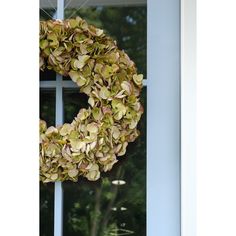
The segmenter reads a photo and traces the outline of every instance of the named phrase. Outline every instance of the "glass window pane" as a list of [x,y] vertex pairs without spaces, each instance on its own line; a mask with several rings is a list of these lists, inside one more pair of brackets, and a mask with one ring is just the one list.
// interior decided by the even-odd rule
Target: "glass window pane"
[[51,19],[55,16],[57,5],[57,0],[40,0],[40,20],[47,20]]
[[48,20],[53,19],[54,16],[56,12],[55,9],[51,8],[41,8],[40,11],[40,20]]
[[[53,228],[54,222],[53,224],[54,212],[54,184],[50,183],[44,184],[40,183],[40,236],[52,236],[53,234]],[[40,89],[40,118],[45,120],[47,122],[48,126],[54,125],[55,123],[55,90],[51,89]]]
[[63,80],[70,80],[72,79],[68,76],[63,76]]
[[54,184],[50,183],[45,184],[41,183],[40,184],[40,236],[52,236],[53,234],[53,229],[54,225],[53,221],[54,217]]
[[54,125],[55,125],[55,89],[40,89],[40,119],[42,119],[46,121],[48,127]]
[[[109,173],[102,173],[102,178],[96,182],[90,182],[81,177],[77,183],[69,182],[63,182],[64,194],[64,213],[63,217],[64,235],[69,236],[78,236],[76,235],[91,236],[126,235],[146,236],[146,113],[144,113],[139,124],[139,129],[141,133],[140,137],[133,143],[129,144],[126,155],[119,158],[119,161]],[[75,96],[78,102],[79,101],[75,92],[72,97],[71,92],[64,96],[65,106],[65,110],[68,105],[75,106],[74,111],[81,107],[79,103],[72,104],[73,100],[67,102],[68,96],[71,100]],[[144,108],[146,111],[146,88],[144,88],[141,97]],[[125,181],[125,184],[121,185],[123,183],[117,180]],[[71,111],[71,116],[74,116]]]
[[64,109],[64,123],[71,123],[81,108],[88,108],[88,97],[86,94],[82,93],[79,92],[79,88],[77,89],[64,89],[63,91]]
[[48,80],[49,81],[56,80],[56,73],[52,70],[45,69],[47,70],[43,71],[40,70],[40,81],[44,81]]

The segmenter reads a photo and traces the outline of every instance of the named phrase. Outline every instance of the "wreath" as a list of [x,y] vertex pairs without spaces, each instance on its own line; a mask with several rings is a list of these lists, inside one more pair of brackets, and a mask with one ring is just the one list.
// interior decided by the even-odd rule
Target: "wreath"
[[43,183],[68,180],[77,181],[79,176],[85,176],[89,181],[94,181],[100,178],[100,172],[105,172],[111,170],[114,164],[118,161],[116,157],[125,155],[128,143],[133,141],[138,137],[139,133],[137,129],[137,125],[143,112],[143,109],[139,98],[142,86],[143,74],[137,74],[137,70],[134,63],[124,51],[118,49],[116,41],[104,34],[103,30],[97,28],[89,24],[78,16],[77,19],[40,21],[40,70],[49,69],[64,76],[68,76],[80,87],[80,92],[85,93],[88,97],[88,109],[82,108],[72,122],[55,127],[47,127],[46,121],[40,120],[40,179]]

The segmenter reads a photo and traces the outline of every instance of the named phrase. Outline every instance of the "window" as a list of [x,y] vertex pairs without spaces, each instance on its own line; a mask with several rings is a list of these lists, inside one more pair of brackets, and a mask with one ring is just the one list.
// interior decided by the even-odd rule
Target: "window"
[[[134,143],[130,143],[125,157],[121,157],[119,161],[111,172],[101,174],[102,178],[98,181],[92,183],[81,178],[78,183],[66,182],[62,184],[63,193],[63,216],[60,223],[63,229],[63,235],[71,236],[78,235],[88,236],[121,235],[146,235],[146,103],[147,89],[145,85],[142,91],[141,100],[145,110],[139,125],[141,135]],[[78,10],[80,4],[75,5],[75,1],[70,1],[64,11],[65,18],[78,15],[85,19],[90,23],[98,27],[105,29],[106,33],[117,40],[119,48],[124,49],[136,64],[140,73],[143,73],[146,79],[146,26],[147,10],[145,2],[141,2],[137,5],[132,0],[130,4],[121,4],[117,0],[115,5],[101,4],[83,7]],[[81,107],[87,107],[87,96],[83,94],[79,93],[79,88],[68,78],[62,77],[50,71],[47,71],[40,74],[40,83],[41,87],[40,100],[40,112],[41,118],[46,120],[49,125],[55,125],[57,118],[57,111],[58,106],[63,107],[62,117],[64,122],[71,122]],[[41,184],[40,221],[40,236],[46,236],[55,235],[56,219],[55,213],[56,201],[62,198],[58,198],[56,187],[54,192],[54,184]],[[42,19],[48,19],[55,14],[55,7],[51,4],[43,7],[40,12]]]

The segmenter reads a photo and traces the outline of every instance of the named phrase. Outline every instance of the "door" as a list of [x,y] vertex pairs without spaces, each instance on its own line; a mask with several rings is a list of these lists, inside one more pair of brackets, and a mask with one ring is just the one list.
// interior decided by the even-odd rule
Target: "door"
[[[103,29],[117,41],[119,48],[124,49],[135,62],[139,72],[144,74],[144,86],[142,90],[141,100],[145,111],[139,124],[140,136],[134,143],[129,144],[127,152],[110,172],[102,175],[101,180],[91,183],[81,178],[77,183],[67,182],[52,184],[40,184],[40,236],[47,236],[72,236],[76,235],[89,236],[111,235],[164,236],[180,236],[180,92],[179,88],[180,80],[179,25],[179,1],[152,1],[138,0],[120,1],[116,0],[108,1],[93,0],[87,1],[68,1],[58,0],[57,5],[55,1],[41,1],[40,18],[44,20],[57,17],[57,13],[67,19],[79,15],[90,23]],[[40,74],[40,116],[50,124],[71,122],[80,108],[87,107],[87,97],[79,93],[79,89],[69,78],[65,78],[50,71],[46,71]]]

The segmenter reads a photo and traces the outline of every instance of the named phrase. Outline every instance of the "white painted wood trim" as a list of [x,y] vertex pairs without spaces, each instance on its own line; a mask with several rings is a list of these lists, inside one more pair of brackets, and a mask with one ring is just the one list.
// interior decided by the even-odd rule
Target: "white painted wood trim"
[[148,27],[147,32],[147,75],[148,79],[147,98],[147,236],[181,236],[180,224],[180,160],[180,0],[148,0],[147,7],[148,7],[147,16]]
[[55,181],[54,204],[54,236],[62,236],[63,234],[63,195],[62,182],[58,181],[56,183]]
[[181,236],[196,236],[196,164],[196,129],[196,58],[196,0],[181,0]]
[[[56,183],[55,181],[54,200],[54,236],[62,236],[63,234],[63,191],[62,182],[57,181]],[[57,74],[56,77],[56,125],[60,125],[63,124],[63,93],[62,82],[63,78],[62,75]],[[57,0],[57,19],[64,19],[64,0]]]

